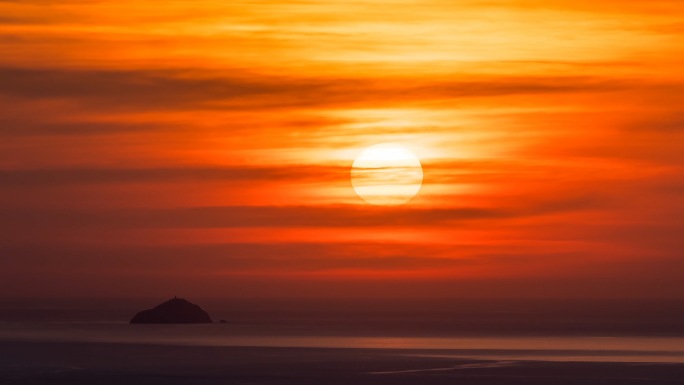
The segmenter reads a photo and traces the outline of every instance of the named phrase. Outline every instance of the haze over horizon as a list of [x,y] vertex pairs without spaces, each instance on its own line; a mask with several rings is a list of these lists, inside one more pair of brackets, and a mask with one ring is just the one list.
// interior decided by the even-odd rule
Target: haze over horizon
[[[128,0],[0,1],[0,298],[58,297],[333,297],[374,298],[385,297],[684,298],[684,71],[683,2],[675,0],[637,1],[539,0],[450,2],[441,0],[355,1],[175,1],[158,4]],[[370,206],[355,194],[350,181],[351,164],[364,149],[380,143],[400,143],[421,159],[424,184],[415,198],[401,206]]]

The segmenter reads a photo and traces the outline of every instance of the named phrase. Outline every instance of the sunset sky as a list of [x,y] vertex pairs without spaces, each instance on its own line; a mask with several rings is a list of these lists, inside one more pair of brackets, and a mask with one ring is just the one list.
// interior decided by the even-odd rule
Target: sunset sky
[[[265,1],[0,0],[0,297],[71,296],[218,296],[579,297],[683,297],[684,289],[684,5],[681,0],[629,1],[548,0],[492,1],[402,0],[334,1]],[[400,144],[418,156],[424,168],[423,186],[415,198],[401,206],[371,206],[354,193],[350,179],[351,164],[366,147],[382,143]]]

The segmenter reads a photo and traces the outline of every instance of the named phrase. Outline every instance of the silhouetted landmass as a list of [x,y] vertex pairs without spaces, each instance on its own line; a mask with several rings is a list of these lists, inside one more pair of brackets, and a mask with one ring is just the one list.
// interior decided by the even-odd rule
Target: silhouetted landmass
[[178,324],[201,323],[213,323],[207,312],[202,309],[197,305],[191,303],[184,299],[174,297],[174,298],[151,309],[145,310],[138,313],[131,319],[130,324]]

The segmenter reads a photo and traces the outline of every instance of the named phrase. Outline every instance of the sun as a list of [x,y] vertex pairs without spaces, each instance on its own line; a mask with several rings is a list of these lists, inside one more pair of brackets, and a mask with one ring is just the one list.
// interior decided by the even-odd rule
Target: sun
[[377,205],[398,205],[406,203],[416,196],[422,186],[423,176],[423,170],[419,159],[410,151],[404,147],[396,144],[379,144],[367,148],[354,160],[351,170],[351,182],[356,193],[366,202]]

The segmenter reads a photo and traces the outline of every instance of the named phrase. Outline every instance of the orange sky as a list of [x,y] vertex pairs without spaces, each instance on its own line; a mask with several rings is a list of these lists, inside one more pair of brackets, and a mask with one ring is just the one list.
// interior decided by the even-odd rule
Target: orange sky
[[[462,296],[681,297],[684,292],[684,109],[684,4],[680,1],[416,1],[185,1],[145,2],[126,0],[61,1],[17,0],[0,2],[0,296],[125,296],[129,295],[264,296]],[[365,147],[384,142],[400,143],[418,155],[424,166],[424,187],[408,205],[395,207],[369,206],[352,191],[349,166]]]

